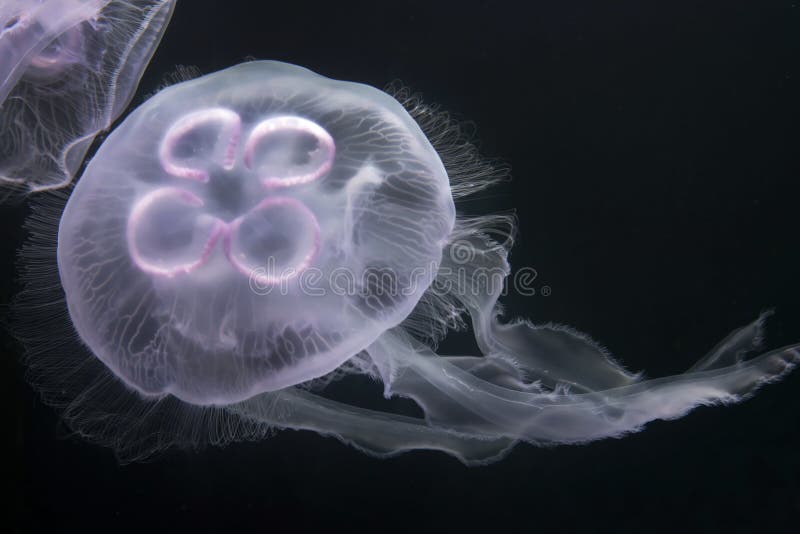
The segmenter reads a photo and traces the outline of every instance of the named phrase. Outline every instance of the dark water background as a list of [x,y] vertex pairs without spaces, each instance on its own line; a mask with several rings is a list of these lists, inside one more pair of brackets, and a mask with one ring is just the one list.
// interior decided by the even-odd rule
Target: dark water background
[[[798,183],[800,166],[800,2],[793,0],[678,2],[577,0],[564,2],[278,2],[181,0],[133,104],[139,104],[177,64],[197,65],[205,74],[237,63],[247,56],[293,62],[328,76],[379,86],[398,78],[435,103],[474,123],[483,152],[512,164],[514,179],[465,206],[479,212],[517,208],[521,236],[510,258],[514,267],[533,266],[551,295],[507,298],[509,314],[570,324],[593,335],[631,368],[656,376],[683,371],[725,335],[769,307],[777,309],[766,339],[772,347],[800,340],[800,281],[797,276]],[[305,532],[338,530],[424,532],[667,531],[790,532],[800,514],[800,371],[738,406],[699,409],[680,421],[651,423],[645,432],[622,439],[546,450],[522,445],[500,464],[471,469],[438,452],[415,452],[388,460],[375,460],[331,439],[304,432],[284,432],[269,440],[194,453],[170,452],[149,463],[120,467],[109,451],[70,436],[25,383],[16,345],[4,339],[4,393],[13,412],[7,420],[15,530],[52,532]],[[1,208],[2,303],[14,292],[12,257],[24,236],[19,229],[27,207]],[[452,353],[470,348],[460,337],[444,347]]]

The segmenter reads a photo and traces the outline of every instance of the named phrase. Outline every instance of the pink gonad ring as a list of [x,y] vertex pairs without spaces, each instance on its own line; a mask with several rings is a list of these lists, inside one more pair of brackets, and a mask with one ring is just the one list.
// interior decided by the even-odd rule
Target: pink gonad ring
[[[250,133],[244,148],[244,162],[247,169],[256,170],[265,186],[269,188],[288,187],[300,185],[315,181],[330,171],[335,158],[335,145],[332,137],[324,128],[309,120],[294,116],[280,116],[264,120],[256,125]],[[302,152],[308,160],[299,164],[283,159],[270,158],[259,165],[255,160],[256,148],[269,142],[271,140],[275,141],[278,149],[283,153]],[[306,153],[295,146],[305,136],[313,139],[316,146]],[[287,141],[286,136],[293,138]]]

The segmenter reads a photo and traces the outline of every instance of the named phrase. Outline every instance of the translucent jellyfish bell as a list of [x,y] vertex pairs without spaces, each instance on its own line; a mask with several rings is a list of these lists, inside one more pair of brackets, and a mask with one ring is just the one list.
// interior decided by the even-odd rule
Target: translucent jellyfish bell
[[[385,94],[364,86],[330,81],[299,68],[276,63],[250,63],[162,91],[116,129],[87,168],[64,213],[59,238],[59,267],[74,325],[91,350],[125,382],[145,395],[171,394],[194,404],[230,404],[263,392],[281,389],[331,372],[408,316],[431,282],[455,219],[446,173],[436,153],[401,105]],[[113,275],[120,285],[101,297],[86,276],[109,255],[120,258]],[[407,294],[379,295],[363,282],[380,269],[393,276],[393,283],[410,289]],[[336,281],[337,270],[358,284],[351,295],[327,285],[308,288],[310,277]],[[108,314],[108,299],[113,300],[117,313]],[[88,239],[92,250],[82,250]]]
[[112,124],[128,104],[172,14],[175,0],[5,0],[0,6],[0,186],[23,192],[59,187],[69,183],[76,173],[94,137]]
[[[584,442],[638,430],[648,421],[680,417],[698,405],[737,401],[791,369],[800,355],[796,345],[744,360],[760,343],[762,319],[735,332],[685,373],[649,381],[624,369],[587,336],[566,328],[500,321],[497,301],[509,270],[506,258],[514,219],[505,216],[457,217],[453,201],[493,183],[498,174],[459,139],[450,122],[412,98],[403,105],[387,94],[365,85],[331,80],[298,67],[275,62],[252,62],[165,89],[130,115],[106,140],[69,198],[55,238],[54,228],[63,194],[40,206],[30,224],[35,236],[26,249],[28,288],[19,301],[21,338],[28,344],[33,382],[81,434],[113,447],[123,459],[136,459],[173,444],[196,445],[262,437],[274,428],[307,429],[334,436],[376,456],[412,449],[439,449],[470,463],[497,459],[519,440],[540,445]],[[424,419],[339,403],[329,394],[332,381],[345,383],[359,375],[382,381],[385,395],[411,398],[424,412]],[[70,335],[54,330],[58,286],[41,268],[55,255],[70,319],[90,355],[52,344]],[[482,355],[439,356],[432,349],[436,341],[465,317],[470,317]]]

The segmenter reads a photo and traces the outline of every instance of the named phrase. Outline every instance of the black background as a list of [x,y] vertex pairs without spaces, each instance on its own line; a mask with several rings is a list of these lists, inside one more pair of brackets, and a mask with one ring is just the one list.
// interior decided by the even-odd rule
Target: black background
[[[182,0],[133,102],[138,106],[176,64],[197,65],[205,74],[238,63],[248,56],[296,63],[330,77],[382,86],[396,78],[474,125],[483,153],[511,164],[514,179],[465,206],[479,212],[516,208],[521,236],[510,258],[514,267],[533,266],[551,295],[507,298],[509,315],[566,323],[592,334],[631,368],[656,376],[683,371],[732,329],[775,306],[767,344],[776,346],[800,340],[800,283],[797,279],[797,182],[800,177],[800,2],[787,0],[690,2],[654,1],[474,2],[275,2]],[[287,430],[268,440],[193,453],[170,451],[150,463],[119,466],[110,451],[69,436],[25,382],[16,345],[5,339],[5,388],[10,407],[15,523],[20,531],[131,532],[301,532],[345,528],[352,531],[695,531],[790,531],[800,512],[800,372],[737,406],[699,409],[680,421],[653,423],[639,435],[582,446],[542,449],[521,445],[504,460],[488,467],[468,468],[441,453],[417,452],[384,461],[370,458],[331,439]],[[2,208],[2,300],[14,292],[12,256],[23,238],[24,205]],[[454,353],[470,344],[459,338],[443,347]]]

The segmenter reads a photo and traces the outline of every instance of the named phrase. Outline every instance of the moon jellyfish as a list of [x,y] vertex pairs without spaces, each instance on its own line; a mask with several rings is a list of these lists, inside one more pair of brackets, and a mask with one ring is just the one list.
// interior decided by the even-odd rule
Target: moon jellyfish
[[[109,446],[126,462],[175,444],[188,447],[264,437],[276,429],[305,429],[332,436],[378,457],[418,448],[444,451],[469,464],[497,460],[519,441],[540,445],[581,443],[638,431],[651,420],[680,418],[696,406],[736,402],[791,370],[800,355],[797,345],[757,355],[764,317],[736,331],[684,373],[653,380],[627,370],[587,336],[569,328],[504,320],[498,306],[513,232],[513,218],[502,215],[467,217],[456,212],[456,202],[495,182],[500,174],[460,140],[454,124],[413,98],[396,99],[370,86],[332,80],[292,65],[268,61],[248,63],[166,88],[137,109],[107,138],[70,195],[57,191],[42,201],[29,224],[33,237],[23,252],[27,287],[19,299],[20,337],[27,345],[31,380],[77,433]],[[382,409],[341,398],[342,389],[364,387],[364,380],[381,383],[384,396],[412,400],[418,412]],[[439,355],[433,350],[444,334],[470,320],[481,355]],[[66,307],[70,321],[58,322]]]
[[0,5],[0,184],[13,191],[36,191],[66,185],[75,176],[94,137],[119,117],[128,104],[172,14],[175,0],[4,0]]

